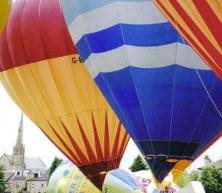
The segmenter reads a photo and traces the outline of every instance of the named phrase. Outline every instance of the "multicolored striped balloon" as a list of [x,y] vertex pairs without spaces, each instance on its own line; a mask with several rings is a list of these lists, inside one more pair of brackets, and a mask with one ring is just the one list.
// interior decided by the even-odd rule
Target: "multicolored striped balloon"
[[194,49],[210,67],[221,79],[222,77],[222,15],[222,0],[181,0],[183,1],[175,0],[154,0],[156,4],[173,25]]
[[138,146],[158,181],[160,183],[171,170],[175,179],[184,169],[222,133],[222,83],[208,67],[193,51],[154,5],[152,1],[142,0],[62,0],[62,5],[67,25],[73,40],[87,68],[108,101]]
[[35,122],[56,146],[86,174],[96,185],[101,186],[104,175],[108,171],[118,167],[129,139],[128,135],[117,117],[110,107],[83,65],[69,35],[61,10],[59,0],[17,0],[13,6],[6,30],[3,34],[0,40],[0,79],[8,92],[25,113]]

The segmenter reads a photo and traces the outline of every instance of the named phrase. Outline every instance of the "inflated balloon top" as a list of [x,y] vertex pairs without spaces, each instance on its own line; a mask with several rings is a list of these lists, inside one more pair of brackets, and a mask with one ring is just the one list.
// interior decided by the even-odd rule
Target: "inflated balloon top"
[[185,0],[181,1],[169,0],[154,0],[156,4],[173,25],[180,33],[189,43],[194,49],[204,60],[218,76],[222,79],[222,17],[222,0],[201,0],[197,1],[193,0]]
[[47,193],[101,193],[101,191],[94,186],[83,174],[76,166],[71,163],[67,161],[64,161],[63,163],[59,165],[53,173],[49,180],[48,186],[47,189]]
[[7,23],[8,16],[10,12],[10,5],[9,0],[1,0],[0,5],[0,35],[5,27],[6,21]]
[[96,185],[101,186],[103,178],[106,172],[110,170],[118,167],[128,141],[129,137],[121,123],[104,98],[82,63],[80,58],[72,42],[65,23],[60,6],[59,0],[17,0],[13,5],[9,21],[7,27],[0,40],[0,77],[1,81],[10,95],[27,115],[35,122],[56,146],[88,176]]
[[73,40],[83,60],[91,75],[143,154],[157,180],[161,182],[171,170],[175,178],[202,152],[222,133],[222,83],[208,67],[193,51],[154,5],[152,1],[144,0],[68,0],[62,0],[62,5],[66,21]]

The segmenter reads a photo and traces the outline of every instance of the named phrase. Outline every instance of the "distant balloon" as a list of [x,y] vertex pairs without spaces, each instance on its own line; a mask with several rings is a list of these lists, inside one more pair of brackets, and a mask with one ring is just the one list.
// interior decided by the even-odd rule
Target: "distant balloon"
[[10,10],[10,5],[9,0],[1,0],[0,5],[0,34],[1,34],[4,28],[7,21]]
[[118,168],[120,162],[127,144],[129,137],[118,118],[110,107],[83,65],[79,56],[73,44],[65,24],[59,0],[17,0],[13,6],[6,30],[2,35],[0,42],[0,77],[1,81],[10,95],[27,115],[35,122],[56,146],[86,174],[96,185],[101,186],[104,177],[107,171]]
[[77,167],[69,162],[64,162],[55,170],[50,178],[49,183],[47,189],[47,193],[101,193],[101,191],[94,186],[83,174]]
[[197,1],[193,0],[185,0],[181,1],[169,0],[153,0],[156,4],[173,25],[189,43],[194,49],[205,61],[218,76],[222,79],[222,17],[222,0],[201,0]]
[[136,0],[95,0],[61,0],[67,25],[73,40],[83,60],[91,75],[143,154],[158,182],[162,181],[171,170],[175,179],[203,151],[222,134],[222,83],[208,67],[193,51],[154,5],[152,1]]
[[149,193],[147,192],[146,192],[142,184],[138,179],[137,177],[133,175],[133,173],[120,169],[116,169],[111,171],[106,175],[103,186],[103,192],[106,193]]

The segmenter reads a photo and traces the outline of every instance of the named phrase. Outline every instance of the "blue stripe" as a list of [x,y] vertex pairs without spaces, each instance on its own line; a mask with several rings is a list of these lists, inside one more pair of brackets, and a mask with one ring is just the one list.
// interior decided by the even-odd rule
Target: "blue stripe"
[[[109,90],[102,89],[103,94],[105,95],[111,105],[115,104],[114,109],[117,114],[121,114],[120,118],[131,135],[134,140],[169,140],[189,142],[189,141],[203,144],[207,144],[218,132],[221,128],[222,124],[222,120],[209,99],[207,94],[200,81],[195,70],[186,68],[176,65],[161,68],[145,69],[134,67],[126,68],[115,72],[101,73],[95,79],[100,88],[104,88],[105,83]],[[222,82],[214,75],[212,71],[199,70],[201,76],[217,105],[220,111],[222,111]],[[173,109],[173,118],[171,124],[171,113]]]
[[63,11],[66,21],[68,25],[69,26],[74,19],[79,15],[87,12],[104,6],[112,3],[119,2],[144,2],[148,0],[92,0],[62,0]]
[[165,23],[155,24],[138,25],[128,24],[118,24],[116,25],[98,32],[93,33],[84,35],[77,44],[76,46],[83,60],[86,60],[90,54],[95,53],[99,53],[109,51],[124,45],[128,45],[141,47],[145,47],[160,46],[169,44],[177,42],[184,44],[185,42],[172,26],[170,23],[166,22]]

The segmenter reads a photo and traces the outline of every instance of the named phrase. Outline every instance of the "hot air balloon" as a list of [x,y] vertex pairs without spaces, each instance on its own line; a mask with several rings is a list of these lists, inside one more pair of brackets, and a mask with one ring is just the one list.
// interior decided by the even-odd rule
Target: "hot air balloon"
[[162,12],[169,20],[173,25],[194,49],[210,67],[221,79],[222,77],[222,35],[222,4],[221,0],[203,0],[199,1],[189,0],[178,1],[172,0],[154,0],[155,4],[159,7]]
[[1,34],[5,26],[6,22],[7,21],[10,10],[10,4],[8,0],[2,0],[0,4],[0,34]]
[[11,96],[26,114],[36,123],[55,145],[89,177],[98,187],[101,186],[104,175],[108,171],[118,167],[128,141],[129,137],[121,123],[104,98],[82,63],[75,49],[67,29],[61,9],[59,0],[46,0],[42,1],[38,0],[17,0],[13,5],[7,27],[0,40],[0,79],[6,89]]
[[83,174],[77,167],[68,161],[64,161],[53,173],[49,180],[49,184],[47,188],[47,193],[70,193],[68,192],[77,193],[101,193],[101,191],[96,188]]
[[62,5],[67,26],[74,42],[87,68],[108,101],[143,154],[158,182],[162,181],[171,170],[175,180],[183,170],[222,133],[222,83],[209,68],[193,51],[154,5],[152,1],[136,0],[98,0],[94,1],[88,0],[62,0]]

